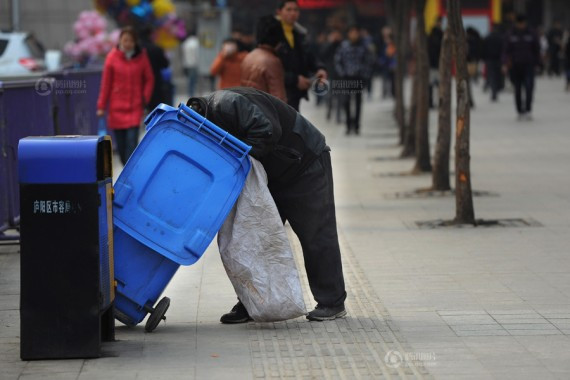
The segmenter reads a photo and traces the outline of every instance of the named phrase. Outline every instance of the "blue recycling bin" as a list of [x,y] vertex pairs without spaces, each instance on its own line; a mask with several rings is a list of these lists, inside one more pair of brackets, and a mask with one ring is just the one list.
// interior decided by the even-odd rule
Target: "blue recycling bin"
[[191,265],[200,258],[217,233],[240,193],[251,166],[248,156],[250,147],[184,105],[176,108],[161,104],[146,118],[147,133],[127,163],[114,187],[115,191],[113,214],[114,220],[116,297],[115,310],[117,319],[131,327],[141,322],[147,313],[151,313],[146,325],[146,331],[153,331],[163,317],[170,302],[166,297],[153,307],[180,265]]

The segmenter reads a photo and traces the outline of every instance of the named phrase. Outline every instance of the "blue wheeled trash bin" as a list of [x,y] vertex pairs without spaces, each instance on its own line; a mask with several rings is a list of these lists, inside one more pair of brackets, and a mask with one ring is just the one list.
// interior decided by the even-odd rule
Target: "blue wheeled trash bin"
[[132,327],[140,322],[150,313],[145,328],[148,332],[153,331],[164,316],[170,301],[166,296],[153,307],[180,265],[191,265],[199,259],[212,241],[240,194],[251,165],[248,156],[250,147],[184,105],[176,108],[161,104],[146,119],[147,133],[127,163],[114,187],[115,192],[113,213],[114,219],[116,297],[115,306],[116,319]]
[[114,322],[113,303],[114,295],[112,215],[112,151],[110,138],[95,136],[53,136],[49,137],[28,137],[20,140],[18,152],[21,222],[21,286],[20,309],[21,335],[21,356],[22,360],[47,359],[84,358],[100,357],[101,353],[101,341],[114,341]]

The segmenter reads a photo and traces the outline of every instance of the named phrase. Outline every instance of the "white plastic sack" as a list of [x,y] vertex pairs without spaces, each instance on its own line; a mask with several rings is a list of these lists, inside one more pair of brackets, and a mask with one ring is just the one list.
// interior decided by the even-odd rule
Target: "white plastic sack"
[[224,266],[237,295],[248,311],[249,315],[257,322],[279,321],[298,317],[306,313],[300,280],[288,238],[276,206],[267,186],[267,176],[261,163],[255,159],[251,158],[252,167],[249,173],[242,191],[237,201],[218,234],[218,244]]

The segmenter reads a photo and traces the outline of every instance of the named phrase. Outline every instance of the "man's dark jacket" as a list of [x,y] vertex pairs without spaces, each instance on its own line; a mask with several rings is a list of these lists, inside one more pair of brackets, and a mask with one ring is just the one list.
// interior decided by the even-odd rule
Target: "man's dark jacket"
[[325,68],[324,64],[318,60],[316,56],[311,52],[305,40],[305,33],[299,31],[296,26],[293,30],[294,40],[294,48],[291,48],[283,32],[281,38],[281,43],[277,52],[282,62],[285,74],[285,85],[287,94],[287,98],[289,102],[303,98],[308,99],[307,90],[302,91],[297,88],[298,76],[301,75],[310,78],[317,70]]
[[507,36],[503,61],[510,66],[521,65],[536,65],[539,63],[540,53],[540,45],[537,37],[529,28],[521,29],[516,28]]
[[505,41],[504,37],[498,32],[494,31],[489,34],[484,40],[484,44],[483,57],[486,61],[501,61],[504,47]]
[[428,53],[430,68],[434,69],[438,69],[439,67],[440,52],[441,52],[443,36],[444,32],[440,27],[434,26],[428,38]]
[[[325,138],[313,125],[290,106],[273,96],[253,88],[243,87],[236,87],[216,91],[206,96],[199,98],[206,117],[212,122],[247,144],[252,146],[251,155],[262,163],[267,173],[270,185],[275,184],[285,184],[294,179],[300,174],[324,151],[329,149],[326,145]],[[188,101],[189,105],[197,98],[193,98]]]
[[147,39],[141,41],[142,47],[146,50],[152,69],[155,81],[154,84],[154,88],[148,106],[150,110],[154,109],[159,103],[168,103],[168,97],[164,79],[163,79],[161,71],[169,67],[170,62],[166,57],[163,49],[158,46],[153,42]]

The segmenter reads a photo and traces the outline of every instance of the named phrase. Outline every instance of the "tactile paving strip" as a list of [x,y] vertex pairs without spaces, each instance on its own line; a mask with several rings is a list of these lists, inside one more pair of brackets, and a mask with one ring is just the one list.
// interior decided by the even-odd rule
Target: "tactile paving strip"
[[[285,322],[269,323],[250,323],[248,326],[254,378],[340,379],[432,379],[422,361],[411,361],[406,354],[411,351],[399,331],[392,323],[390,316],[369,284],[348,245],[339,235],[343,257],[345,281],[348,295],[346,305],[348,314],[345,318],[324,322],[310,322],[303,317]],[[300,273],[306,303],[309,310],[314,305],[304,269]],[[289,235],[296,260],[299,266],[303,266],[302,250],[299,243],[289,229]]]

